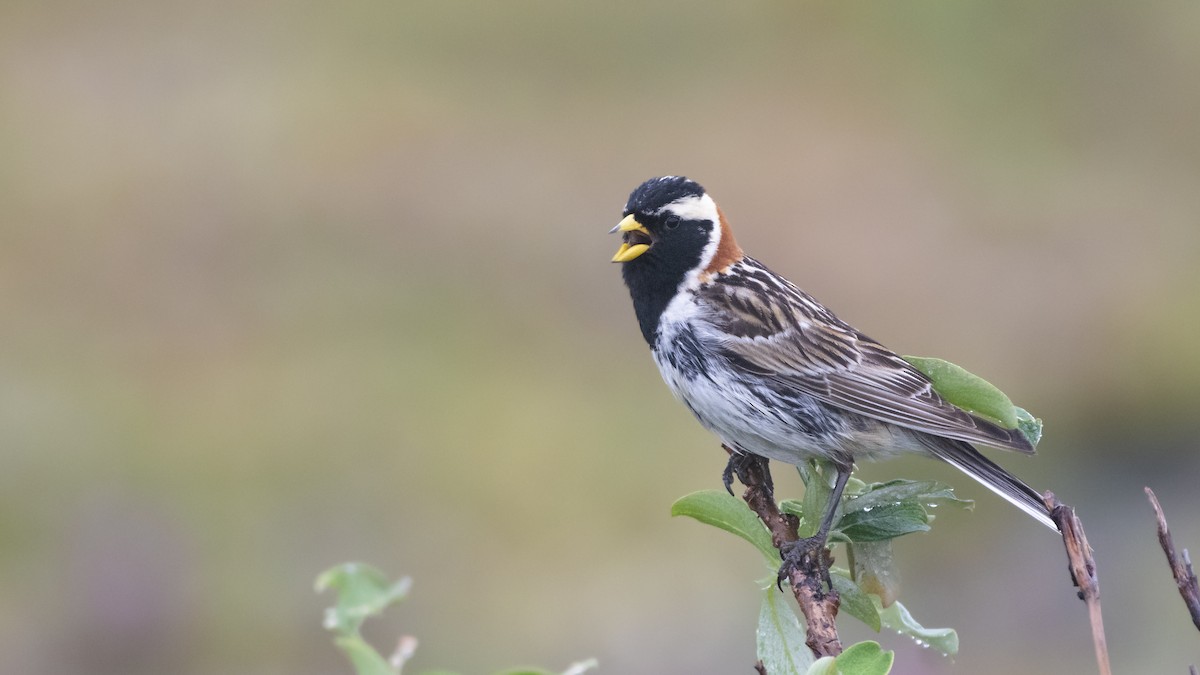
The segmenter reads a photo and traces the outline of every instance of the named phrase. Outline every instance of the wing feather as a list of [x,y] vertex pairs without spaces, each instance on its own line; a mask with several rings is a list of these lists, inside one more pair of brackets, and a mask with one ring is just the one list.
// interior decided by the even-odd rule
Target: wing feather
[[933,388],[928,378],[890,350],[841,321],[807,294],[775,274],[765,278],[779,280],[771,286],[758,269],[742,277],[737,269],[732,269],[718,283],[709,285],[700,291],[714,311],[710,319],[726,336],[723,349],[734,364],[788,387],[795,387],[826,403],[871,418],[942,437],[1032,454],[1033,448],[1022,434],[974,416],[944,400]]

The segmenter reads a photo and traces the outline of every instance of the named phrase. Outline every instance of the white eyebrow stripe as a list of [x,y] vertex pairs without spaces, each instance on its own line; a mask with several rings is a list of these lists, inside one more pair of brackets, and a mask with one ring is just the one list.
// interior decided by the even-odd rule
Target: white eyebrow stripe
[[668,204],[658,211],[655,215],[668,212],[685,220],[708,220],[714,223],[718,221],[717,209],[715,203],[707,193],[700,196],[687,196]]

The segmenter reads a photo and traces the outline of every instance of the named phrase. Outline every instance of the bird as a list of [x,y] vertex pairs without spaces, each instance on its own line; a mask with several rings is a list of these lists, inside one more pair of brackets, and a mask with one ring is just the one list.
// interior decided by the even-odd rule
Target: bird
[[831,493],[816,534],[799,542],[798,555],[824,548],[840,498],[855,463],[914,453],[946,461],[1048,527],[1056,530],[1039,493],[976,450],[975,444],[1032,455],[1035,448],[1020,430],[1008,429],[950,404],[935,390],[931,380],[897,354],[845,322],[795,284],[742,251],[721,208],[700,184],[683,176],[662,176],[645,181],[630,193],[620,221],[609,233],[619,233],[623,240],[612,261],[620,264],[640,331],[669,390],[732,452],[723,477],[728,491],[738,459],[755,456],[794,465],[813,459],[827,460],[836,470]]

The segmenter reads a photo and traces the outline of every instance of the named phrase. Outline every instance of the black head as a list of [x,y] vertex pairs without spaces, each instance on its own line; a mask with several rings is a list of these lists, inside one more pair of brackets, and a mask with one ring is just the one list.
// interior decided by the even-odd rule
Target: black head
[[723,237],[736,249],[725,227],[716,204],[699,184],[684,177],[666,176],[646,181],[631,193],[624,210],[624,218],[612,232],[622,232],[624,242],[612,260],[621,263],[624,280],[630,290],[644,337],[652,344],[662,312],[683,284],[694,283],[700,273],[710,268],[718,257],[718,247]]
[[690,197],[701,198],[705,193],[704,187],[686,177],[678,176],[665,176],[647,180],[635,189],[630,195],[625,207],[624,214],[657,212],[672,203]]
[[626,263],[625,268],[660,267],[666,265],[683,273],[696,267],[719,224],[720,217],[715,204],[699,184],[684,177],[668,176],[647,180],[631,193],[623,212],[624,219],[612,232],[622,232],[624,243],[613,262]]

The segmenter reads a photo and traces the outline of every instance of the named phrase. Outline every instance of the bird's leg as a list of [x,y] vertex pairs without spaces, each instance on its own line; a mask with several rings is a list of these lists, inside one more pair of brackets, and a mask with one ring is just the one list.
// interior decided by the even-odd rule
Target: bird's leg
[[725,468],[722,473],[722,482],[727,492],[734,497],[732,486],[735,473],[741,483],[747,486],[755,485],[759,486],[766,491],[766,495],[773,501],[773,480],[766,465],[767,460],[751,453],[740,452],[723,443],[722,447],[729,453],[729,459]]
[[728,452],[729,458],[725,467],[722,473],[722,482],[727,492],[730,496],[734,496],[732,486],[736,469],[735,465],[739,458],[738,454],[727,446],[721,446]]
[[793,571],[798,568],[818,569],[824,582],[832,588],[828,567],[828,562],[825,553],[827,539],[843,492],[851,473],[851,466],[837,463],[835,482],[819,527],[813,536],[791,542],[781,549],[783,563],[778,574],[777,582],[781,584],[790,578]]

